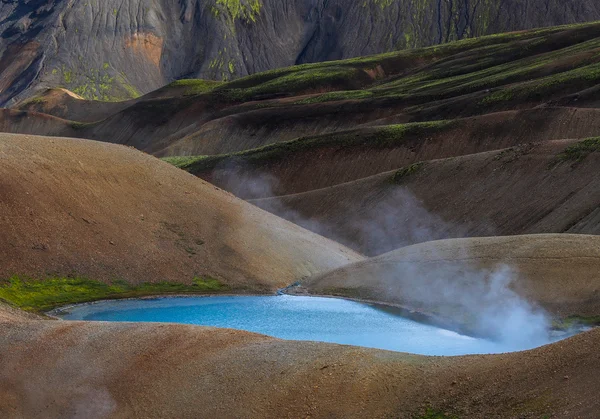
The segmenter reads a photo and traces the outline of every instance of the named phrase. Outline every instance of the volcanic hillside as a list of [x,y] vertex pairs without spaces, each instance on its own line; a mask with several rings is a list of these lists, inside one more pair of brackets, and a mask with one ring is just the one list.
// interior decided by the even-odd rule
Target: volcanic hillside
[[440,46],[341,61],[296,66],[257,74],[227,83],[192,80],[178,81],[133,101],[114,103],[88,101],[62,90],[51,90],[2,113],[2,127],[6,131],[80,137],[129,145],[158,156],[169,156],[168,161],[269,211],[371,256],[406,245],[438,238],[511,234],[571,232],[597,234],[596,211],[598,199],[594,168],[599,142],[591,137],[600,134],[600,116],[596,100],[600,77],[600,23],[594,23],[496,35],[445,44]]
[[597,348],[600,343],[600,330],[592,330],[557,344],[525,352],[491,356],[427,357],[322,343],[284,341],[245,332],[170,324],[81,322],[7,320],[0,305],[0,416],[5,417],[198,417],[237,417],[281,418],[298,416],[360,418],[434,418],[438,417],[493,418],[593,418],[600,408],[598,372],[600,365]]
[[181,77],[198,77],[216,80],[226,80],[284,66],[344,58],[437,44],[464,38],[533,27],[590,21],[600,18],[600,7],[592,0],[563,1],[533,0],[524,4],[518,0],[496,0],[483,2],[426,0],[416,3],[411,0],[288,0],[284,4],[279,0],[205,0],[201,1],[81,0],[3,0],[0,7],[0,106],[28,97],[37,90],[50,87],[65,87],[87,99],[116,100],[137,97]]
[[1,134],[0,139],[0,211],[3,227],[0,236],[0,277],[4,280],[16,275],[38,279],[49,277],[77,277],[106,281],[125,281],[130,284],[173,282],[191,284],[199,278],[216,282],[226,289],[269,291],[285,286],[303,277],[361,259],[354,252],[261,210],[197,178],[143,153],[127,147],[84,140]]
[[380,301],[401,305],[409,309],[437,315],[460,324],[465,324],[466,309],[455,311],[452,305],[457,304],[458,298],[449,298],[448,294],[454,285],[458,291],[476,290],[482,281],[487,282],[494,280],[494,270],[510,269],[509,278],[519,280],[510,284],[518,294],[558,317],[596,318],[600,312],[600,304],[597,273],[600,268],[600,236],[561,234],[543,234],[506,237],[495,237],[439,240],[406,247],[307,279],[301,283],[310,293],[336,295]]
[[[161,156],[223,154],[242,151],[307,136],[297,141],[314,145],[312,136],[352,129],[360,130],[351,134],[359,141],[363,137],[375,146],[374,141],[361,131],[366,126],[378,125],[385,132],[379,136],[388,141],[403,140],[403,128],[389,136],[384,127],[399,128],[392,124],[441,120],[544,105],[589,107],[594,105],[594,88],[599,77],[597,51],[599,45],[600,23],[578,26],[553,28],[473,39],[425,49],[411,50],[357,59],[291,67],[258,74],[227,83],[217,83],[198,80],[181,80],[134,101],[114,104],[85,102],[61,91],[51,91],[23,102],[16,107],[21,110],[46,113],[72,121],[66,125],[76,129],[78,137],[122,143]],[[521,123],[531,131],[543,126],[544,120],[530,121],[525,114]],[[336,141],[334,137],[318,141],[330,144]],[[39,118],[38,114],[31,114],[31,120]],[[338,142],[346,143],[346,134]]]
[[[179,80],[135,99],[112,103],[89,100],[128,95],[131,86],[144,92],[184,74],[231,78],[271,67],[386,50],[393,46],[426,45],[509,27],[595,17],[599,7],[593,2],[544,1],[424,2],[323,0],[229,2],[154,2],[146,9],[135,1],[5,2],[0,6],[2,102],[22,99],[39,86],[67,85],[76,93],[51,88],[0,113],[0,144],[0,300],[0,338],[0,417],[196,417],[318,417],[485,418],[596,417],[600,407],[598,329],[527,352],[491,356],[427,357],[330,344],[285,341],[239,331],[178,325],[47,321],[15,309],[38,311],[71,303],[105,298],[188,292],[271,292],[291,284],[297,293],[337,295],[399,305],[416,316],[489,337],[506,329],[519,338],[522,326],[548,331],[544,309],[557,327],[600,322],[600,298],[598,281],[600,237],[592,235],[526,233],[599,233],[599,155],[600,23],[548,28],[465,40],[431,47],[360,58],[276,69],[231,81]],[[77,57],[83,39],[91,40],[85,56]],[[116,58],[105,51],[128,51]]]
[[[600,180],[597,168],[600,163],[600,139],[593,138],[585,140],[557,140],[524,144],[504,149],[456,157],[410,164],[402,168],[337,185],[296,194],[249,201],[256,205],[349,246],[365,254],[376,255],[404,246],[424,241],[449,237],[552,233],[576,233],[599,234]],[[257,192],[269,192],[264,188]]]

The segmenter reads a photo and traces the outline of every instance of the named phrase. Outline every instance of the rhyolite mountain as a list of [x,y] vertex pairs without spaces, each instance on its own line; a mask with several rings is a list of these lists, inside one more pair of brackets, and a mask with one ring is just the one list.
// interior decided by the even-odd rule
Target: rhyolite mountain
[[468,37],[507,31],[600,19],[600,4],[593,0],[249,0],[1,0],[0,5],[0,106],[10,105],[46,87],[64,87],[87,99],[118,100],[139,96],[178,78],[232,79],[254,73],[295,64],[354,57],[410,47],[426,46]]

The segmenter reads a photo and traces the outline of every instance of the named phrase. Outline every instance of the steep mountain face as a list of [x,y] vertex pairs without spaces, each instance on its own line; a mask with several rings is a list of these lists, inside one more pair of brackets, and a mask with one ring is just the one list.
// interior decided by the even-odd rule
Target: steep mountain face
[[600,19],[600,5],[594,1],[520,0],[303,0],[148,0],[3,0],[0,4],[0,106],[6,106],[31,95],[34,91],[49,87],[64,87],[87,99],[114,100],[131,98],[155,89],[177,78],[188,77],[223,80],[289,65],[352,57],[411,47],[431,45],[467,37],[512,30]]

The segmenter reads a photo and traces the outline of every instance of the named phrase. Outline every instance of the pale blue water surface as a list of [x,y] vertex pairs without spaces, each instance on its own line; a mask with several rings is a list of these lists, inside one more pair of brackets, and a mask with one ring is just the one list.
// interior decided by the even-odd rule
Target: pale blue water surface
[[[116,321],[139,322],[169,322],[237,329],[255,332],[283,339],[318,341],[375,348],[426,355],[451,355],[497,353],[531,349],[531,344],[499,342],[462,335],[452,331],[421,323],[382,310],[376,306],[347,300],[332,298],[284,296],[243,296],[171,297],[134,300],[105,301],[74,306],[63,310],[59,317],[66,320]],[[548,336],[548,342],[537,342],[535,346],[559,340],[565,335]]]

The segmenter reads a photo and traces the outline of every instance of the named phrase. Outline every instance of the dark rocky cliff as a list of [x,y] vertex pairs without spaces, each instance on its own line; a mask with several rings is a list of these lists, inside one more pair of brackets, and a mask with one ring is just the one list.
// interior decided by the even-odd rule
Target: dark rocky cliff
[[86,98],[104,100],[126,99],[148,92],[178,78],[231,79],[257,72],[298,63],[314,62],[372,54],[403,48],[430,45],[467,37],[506,31],[600,19],[600,4],[591,0],[282,0],[0,0],[0,106],[5,106],[31,95],[34,91],[48,87],[65,87]]

